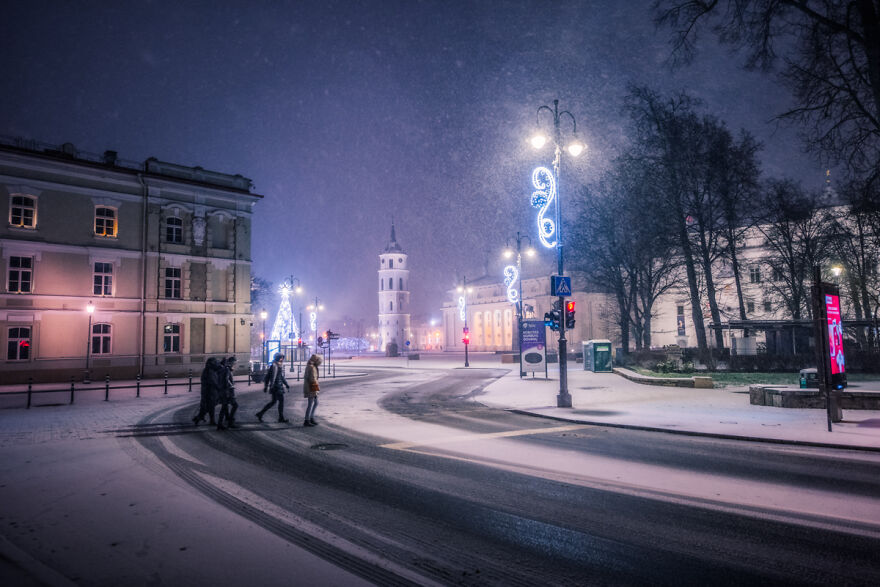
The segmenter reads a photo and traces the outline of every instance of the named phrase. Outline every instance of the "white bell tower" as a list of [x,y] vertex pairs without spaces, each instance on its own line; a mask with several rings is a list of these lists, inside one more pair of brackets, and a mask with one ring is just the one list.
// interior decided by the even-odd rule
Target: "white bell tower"
[[378,316],[379,338],[379,350],[385,351],[387,343],[397,342],[399,352],[405,350],[405,342],[410,339],[411,324],[409,310],[410,297],[407,255],[396,240],[394,224],[392,218],[391,237],[383,252],[379,256],[380,263],[378,272],[379,284],[378,292],[379,310]]

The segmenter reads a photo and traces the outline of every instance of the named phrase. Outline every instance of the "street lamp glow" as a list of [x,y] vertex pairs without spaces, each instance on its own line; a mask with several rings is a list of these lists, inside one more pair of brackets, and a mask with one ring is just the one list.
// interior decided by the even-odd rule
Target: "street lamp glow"
[[268,316],[268,312],[265,309],[260,311],[260,317],[262,320],[266,320]]
[[538,132],[530,138],[530,143],[534,149],[541,149],[547,142],[547,136],[542,133]]
[[565,148],[572,157],[577,157],[586,149],[585,145],[576,139]]
[[86,310],[89,314],[93,314],[94,312],[95,307],[92,301],[88,301],[90,302],[87,304]]
[[505,259],[509,259],[513,257],[514,252],[511,248],[506,248],[503,252],[503,256]]
[[536,253],[535,249],[531,247],[529,247],[525,252],[528,257],[534,257]]
[[835,277],[839,277],[842,271],[842,267],[838,265],[836,265],[831,268],[831,270]]

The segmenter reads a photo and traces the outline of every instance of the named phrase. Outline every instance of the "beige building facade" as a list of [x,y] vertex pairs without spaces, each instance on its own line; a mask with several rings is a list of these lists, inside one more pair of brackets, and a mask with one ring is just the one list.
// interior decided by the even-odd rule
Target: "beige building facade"
[[85,376],[87,367],[91,378],[174,375],[199,372],[208,356],[236,356],[245,365],[249,355],[250,317],[251,218],[253,206],[262,196],[252,193],[249,179],[150,159],[142,163],[122,161],[110,150],[100,157],[79,152],[69,143],[59,147],[14,139],[0,140],[0,207],[9,214],[0,227],[0,268],[4,280],[0,295],[0,336],[5,344],[0,367],[2,381],[61,381]]

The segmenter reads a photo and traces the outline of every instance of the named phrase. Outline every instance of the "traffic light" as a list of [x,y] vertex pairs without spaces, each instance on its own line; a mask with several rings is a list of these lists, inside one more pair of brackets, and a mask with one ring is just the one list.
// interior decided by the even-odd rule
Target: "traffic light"
[[544,325],[554,331],[558,331],[560,328],[560,319],[561,321],[560,310],[554,309],[550,311],[545,313],[544,318]]
[[575,301],[571,300],[566,302],[565,307],[565,327],[568,329],[573,329],[575,326]]
[[469,345],[470,340],[469,335],[469,329],[467,328],[463,328],[463,336],[462,341],[465,345]]

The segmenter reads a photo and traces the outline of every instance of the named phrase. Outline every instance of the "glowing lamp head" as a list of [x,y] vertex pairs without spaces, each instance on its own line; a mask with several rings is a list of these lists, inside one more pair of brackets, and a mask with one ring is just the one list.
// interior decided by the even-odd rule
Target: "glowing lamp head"
[[547,136],[540,132],[536,132],[530,139],[530,143],[534,149],[541,149],[547,142]]
[[464,290],[462,286],[458,286],[457,288],[457,292],[462,293]]
[[503,256],[506,260],[512,258],[513,254],[513,250],[508,248],[506,248],[503,252]]
[[87,305],[86,310],[89,314],[93,314],[95,309],[94,304],[90,301]]
[[568,152],[572,157],[576,157],[580,156],[585,149],[585,145],[575,138],[566,148]]
[[297,294],[302,293],[302,288],[301,286],[297,286],[295,289],[295,291]]
[[535,249],[530,247],[525,251],[525,252],[528,257],[534,257],[536,253]]
[[832,273],[835,277],[839,277],[842,271],[842,267],[838,265],[836,265],[831,268]]
[[266,310],[261,310],[260,314],[260,318],[263,320],[266,320],[268,316],[268,314]]

